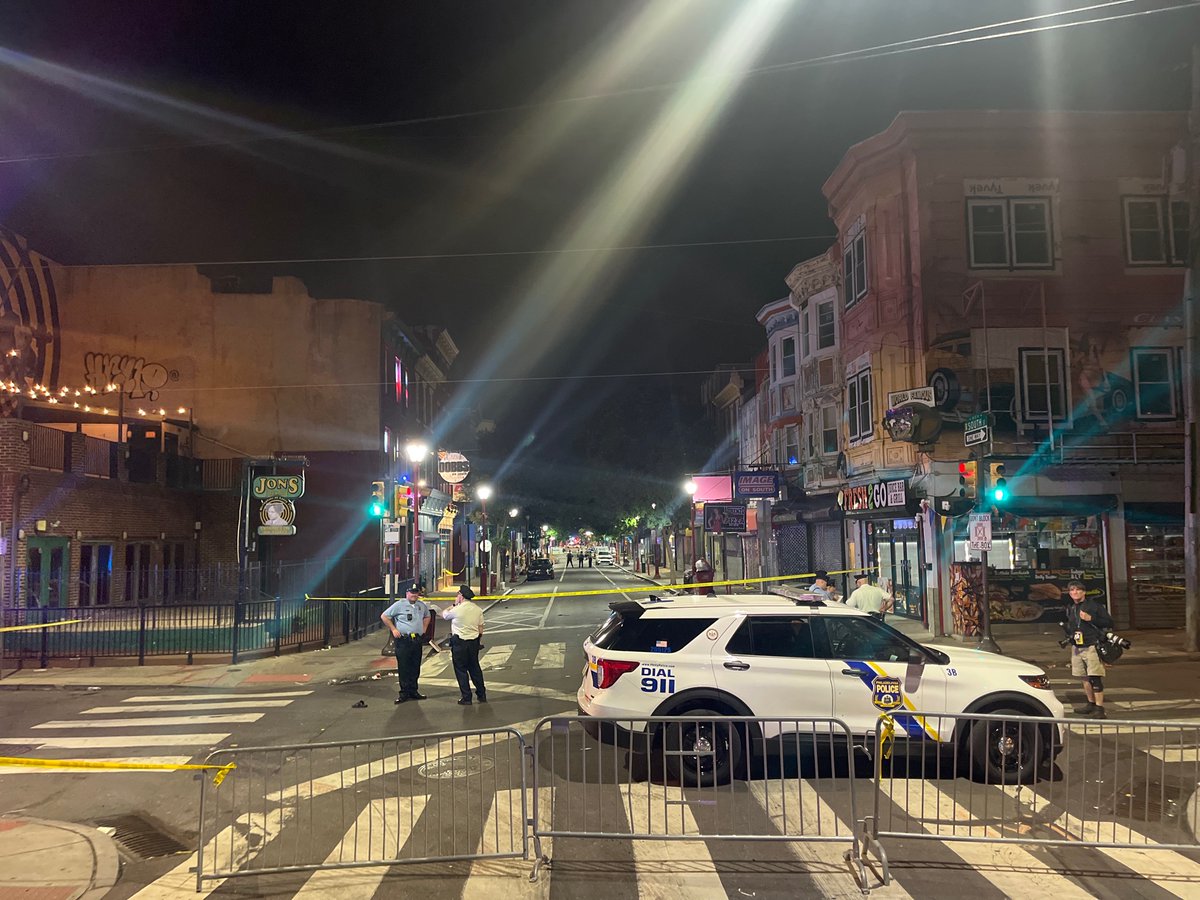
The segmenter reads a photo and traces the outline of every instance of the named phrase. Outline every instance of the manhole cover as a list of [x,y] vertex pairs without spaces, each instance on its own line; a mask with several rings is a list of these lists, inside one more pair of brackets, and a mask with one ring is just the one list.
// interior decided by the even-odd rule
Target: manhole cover
[[96,820],[96,826],[100,828],[112,829],[111,838],[131,855],[141,859],[152,859],[186,852],[190,849],[166,833],[159,827],[137,815],[125,815]]
[[418,767],[418,774],[424,777],[443,779],[466,777],[477,775],[494,768],[494,761],[478,757],[453,757],[447,759],[431,762]]

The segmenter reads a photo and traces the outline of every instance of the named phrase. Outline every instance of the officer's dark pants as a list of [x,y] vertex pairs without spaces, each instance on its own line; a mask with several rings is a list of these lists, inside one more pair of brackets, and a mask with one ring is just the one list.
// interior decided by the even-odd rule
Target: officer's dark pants
[[474,683],[476,694],[480,700],[486,699],[486,690],[479,662],[481,639],[463,640],[455,636],[451,638],[452,663],[463,700],[471,700],[471,683]]
[[399,685],[399,695],[406,697],[415,696],[418,692],[418,683],[421,661],[422,642],[419,635],[411,637],[402,633],[400,637],[395,639],[395,653]]

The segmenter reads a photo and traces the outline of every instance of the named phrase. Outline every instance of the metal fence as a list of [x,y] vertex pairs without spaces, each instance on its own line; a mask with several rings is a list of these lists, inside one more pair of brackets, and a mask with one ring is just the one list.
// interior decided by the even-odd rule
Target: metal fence
[[289,600],[273,599],[237,603],[172,606],[125,606],[86,608],[29,608],[3,611],[1,618],[5,627],[65,623],[55,627],[0,633],[6,658],[20,667],[25,661],[36,660],[39,668],[46,668],[52,659],[136,658],[141,665],[150,657],[185,656],[190,663],[195,655],[213,654],[239,656],[336,645],[360,639],[381,627],[379,616],[388,604],[387,598],[335,603],[308,603],[302,598]]
[[525,739],[512,727],[363,741],[217,750],[207,758],[208,765],[237,764],[219,787],[202,780],[197,865],[197,891],[203,890],[204,882],[228,877],[439,861],[528,857]]
[[[687,716],[605,719],[574,716],[546,718],[533,731],[532,835],[538,838],[570,838],[687,841],[710,839],[799,843],[846,843],[843,858],[861,887],[867,886],[866,862],[860,838],[867,825],[860,820],[856,796],[854,748],[848,725],[834,718],[691,717]],[[552,860],[539,854],[531,877]]]
[[[209,756],[210,765],[237,764],[223,785],[202,787],[198,883],[231,876],[500,857],[534,859],[530,881],[553,862],[543,850],[551,840],[748,841],[786,844],[799,862],[845,865],[863,892],[891,882],[885,848],[898,839],[1102,848],[1137,867],[1144,849],[1199,850],[1196,834],[1200,777],[1200,724],[1069,720],[988,714],[934,715],[906,713],[881,719],[872,746],[857,746],[848,726],[838,719],[689,716],[623,719],[556,716],[537,721],[528,743],[514,727],[351,742],[221,750]],[[903,736],[919,717],[921,738]]]
[[872,824],[874,838],[883,841],[894,838],[963,841],[1150,849],[1200,849],[1188,808],[1200,783],[1200,725],[1187,723],[1037,718],[1003,715],[924,715],[925,725],[943,738],[943,745],[908,739],[885,740],[888,719],[881,719],[877,730],[876,791]]

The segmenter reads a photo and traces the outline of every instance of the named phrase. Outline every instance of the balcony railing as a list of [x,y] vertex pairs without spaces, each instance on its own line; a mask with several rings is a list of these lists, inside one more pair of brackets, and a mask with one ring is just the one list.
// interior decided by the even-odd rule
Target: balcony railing
[[32,423],[27,426],[30,457],[29,463],[31,467],[59,471],[69,470],[69,461],[67,455],[67,432]]
[[113,478],[116,474],[115,469],[117,457],[117,445],[112,442],[87,435],[83,435],[83,474],[88,476],[104,478]]
[[[1055,445],[1049,454],[1054,462],[1066,464],[1080,463],[1115,464],[1175,464],[1184,462],[1184,435],[1180,432],[1111,432],[1077,437],[1069,435],[1056,436]],[[1035,455],[1047,453],[1049,445],[1044,442],[1021,442],[1016,445],[1017,452]]]

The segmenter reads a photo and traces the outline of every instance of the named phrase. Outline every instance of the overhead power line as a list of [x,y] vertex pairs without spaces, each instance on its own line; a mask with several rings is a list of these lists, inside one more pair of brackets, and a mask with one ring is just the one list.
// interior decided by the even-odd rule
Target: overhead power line
[[[1108,23],[1200,7],[1200,0],[1189,0],[1166,6],[1042,25],[1030,24],[1129,5],[1140,0],[1109,0],[1105,2],[1021,18],[1001,21],[857,49],[746,69],[740,77],[747,78],[834,64],[862,61],[1006,38],[1024,36],[1083,26]],[[667,82],[556,99],[454,112],[316,129],[283,131],[271,134],[195,141],[160,143],[67,152],[34,152],[0,158],[0,164],[79,159],[116,155],[240,146],[305,138],[338,136],[542,109],[577,103],[658,93],[713,76],[698,76],[692,79]]]

